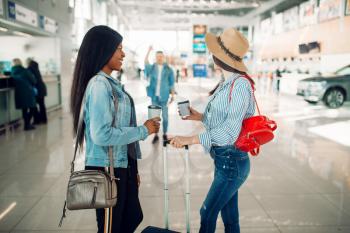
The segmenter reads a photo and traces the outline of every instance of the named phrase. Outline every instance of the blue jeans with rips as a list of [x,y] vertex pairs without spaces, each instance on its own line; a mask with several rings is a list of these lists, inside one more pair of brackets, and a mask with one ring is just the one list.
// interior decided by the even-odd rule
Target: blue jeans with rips
[[152,99],[152,105],[157,105],[161,107],[162,109],[162,118],[163,134],[166,134],[168,130],[168,105],[167,101],[161,101],[159,97],[158,98],[157,96]]
[[238,190],[248,177],[250,170],[250,161],[247,153],[239,150],[231,145],[229,146],[213,146],[211,149],[211,155],[214,159],[215,167],[214,179],[206,198],[200,210],[201,222],[200,233],[213,233],[215,232],[218,215],[221,211],[221,215],[225,229],[225,233],[240,233],[238,201]]

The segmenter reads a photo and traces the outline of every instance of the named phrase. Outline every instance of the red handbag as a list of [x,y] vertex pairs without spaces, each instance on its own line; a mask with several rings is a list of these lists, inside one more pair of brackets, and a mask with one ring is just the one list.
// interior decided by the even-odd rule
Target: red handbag
[[[248,75],[244,76],[249,80],[252,86],[253,90],[254,101],[255,101],[259,115],[257,116],[253,116],[243,120],[242,124],[242,128],[237,140],[234,144],[237,148],[245,152],[249,152],[251,155],[255,156],[259,154],[260,150],[260,146],[267,143],[271,141],[274,137],[273,131],[276,130],[277,126],[276,122],[272,120],[265,116],[261,115],[259,107],[255,97],[254,90],[254,84],[251,79]],[[231,96],[234,84],[233,81],[230,91],[230,102],[231,100]]]

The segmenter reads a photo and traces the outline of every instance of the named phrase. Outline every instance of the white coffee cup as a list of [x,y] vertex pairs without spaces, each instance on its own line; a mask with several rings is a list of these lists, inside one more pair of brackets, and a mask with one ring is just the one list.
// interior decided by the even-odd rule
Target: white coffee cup
[[149,105],[148,108],[148,119],[151,119],[156,117],[160,117],[161,113],[161,107],[157,105]]
[[190,115],[190,109],[189,111],[190,104],[189,100],[185,100],[187,101],[178,102],[178,104],[177,102],[179,111],[181,117],[185,117]]

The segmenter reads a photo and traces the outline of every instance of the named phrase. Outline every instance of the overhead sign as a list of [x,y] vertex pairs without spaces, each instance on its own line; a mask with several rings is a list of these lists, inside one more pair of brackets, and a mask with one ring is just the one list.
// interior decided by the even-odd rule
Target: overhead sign
[[39,18],[39,27],[46,31],[53,33],[56,33],[58,28],[57,22],[54,20],[48,17],[40,15]]
[[299,5],[299,20],[300,26],[306,26],[314,24],[316,24],[317,20],[316,7],[317,9],[317,1],[315,0],[310,0]]
[[19,5],[14,3],[14,2],[9,1],[8,4],[8,14],[9,18],[32,26],[37,27],[38,25],[38,16],[36,12],[28,9]]
[[273,29],[272,25],[272,21],[271,18],[267,18],[267,19],[262,20],[260,24],[260,27],[261,31],[264,35],[268,35],[272,34],[272,29]]
[[286,31],[293,30],[298,28],[299,20],[299,11],[298,6],[297,6],[288,10],[283,13],[283,26],[285,30]]
[[0,15],[3,15],[4,11],[3,10],[3,0],[0,0]]
[[341,4],[343,4],[343,1],[339,0],[320,0],[319,11],[319,21],[321,22],[339,17],[340,17],[341,11]]
[[207,68],[206,64],[193,64],[193,76],[196,78],[206,78],[207,76]]
[[274,32],[275,34],[279,34],[283,32],[283,13],[280,13],[276,14],[273,18],[274,28]]
[[196,53],[206,53],[205,35],[207,31],[207,26],[205,25],[194,25],[193,28],[193,52]]

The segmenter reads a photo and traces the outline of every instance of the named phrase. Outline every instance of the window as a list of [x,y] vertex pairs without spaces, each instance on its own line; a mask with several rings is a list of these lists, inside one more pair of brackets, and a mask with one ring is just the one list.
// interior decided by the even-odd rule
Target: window
[[344,67],[336,71],[336,74],[339,75],[350,75],[350,66],[345,66],[347,67]]

